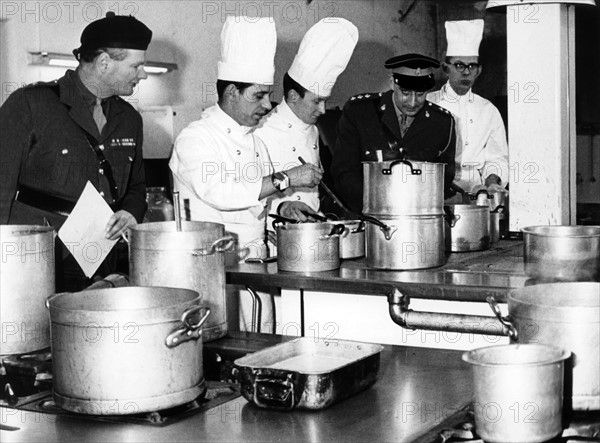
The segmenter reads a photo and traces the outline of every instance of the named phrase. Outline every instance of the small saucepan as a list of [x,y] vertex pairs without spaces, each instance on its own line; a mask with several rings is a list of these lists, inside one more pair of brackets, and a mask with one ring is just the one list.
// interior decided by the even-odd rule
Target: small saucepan
[[336,269],[340,267],[340,237],[344,232],[345,228],[344,224],[328,222],[302,223],[284,223],[276,220],[273,224],[277,234],[277,257],[278,269],[282,271],[301,272],[317,272]]

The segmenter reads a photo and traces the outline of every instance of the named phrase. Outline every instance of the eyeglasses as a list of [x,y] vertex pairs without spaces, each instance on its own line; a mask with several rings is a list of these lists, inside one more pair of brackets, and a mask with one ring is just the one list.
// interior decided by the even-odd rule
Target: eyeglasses
[[460,62],[454,62],[456,63],[451,63],[457,71],[461,73],[465,71],[468,67],[469,72],[474,71],[474,70],[479,68],[481,64],[477,63],[471,63],[467,64]]

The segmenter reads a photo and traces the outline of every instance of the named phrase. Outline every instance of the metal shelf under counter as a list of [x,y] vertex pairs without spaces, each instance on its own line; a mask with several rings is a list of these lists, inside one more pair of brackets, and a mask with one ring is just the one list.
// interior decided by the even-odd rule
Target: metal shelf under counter
[[340,268],[336,270],[312,273],[278,272],[277,263],[259,264],[240,264],[227,268],[227,283],[257,287],[271,287],[312,291],[337,292],[383,296],[393,287],[412,298],[420,298],[438,300],[484,302],[487,296],[493,296],[499,301],[505,301],[508,292],[512,289],[522,287],[529,283],[523,268],[523,242],[515,240],[501,240],[486,251],[454,253],[448,254],[446,264],[437,268],[410,271],[378,270],[367,267],[365,259],[344,260]]

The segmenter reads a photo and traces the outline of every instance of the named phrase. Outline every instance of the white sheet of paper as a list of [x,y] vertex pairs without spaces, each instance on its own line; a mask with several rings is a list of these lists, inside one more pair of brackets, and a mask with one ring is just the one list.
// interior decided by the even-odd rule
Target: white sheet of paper
[[73,210],[58,232],[59,237],[74,257],[87,277],[91,277],[102,263],[114,246],[117,240],[109,240],[105,238],[105,229],[109,219],[113,214],[112,210],[93,185],[88,181]]

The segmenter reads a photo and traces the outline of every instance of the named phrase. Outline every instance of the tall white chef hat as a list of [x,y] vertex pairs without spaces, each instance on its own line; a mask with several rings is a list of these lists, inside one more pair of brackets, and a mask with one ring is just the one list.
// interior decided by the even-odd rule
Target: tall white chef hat
[[218,79],[223,80],[270,85],[274,84],[274,60],[277,38],[275,24],[271,17],[264,18],[241,16],[228,16],[221,32],[221,59],[218,64]]
[[465,21],[446,21],[445,23],[447,42],[447,49],[446,56],[479,56],[479,47],[482,39],[484,26],[484,20],[480,19]]
[[347,66],[358,40],[358,29],[350,22],[342,18],[330,18],[321,20],[310,28],[303,38],[296,56],[288,72],[289,76],[303,87],[321,97],[329,97],[337,78]]

